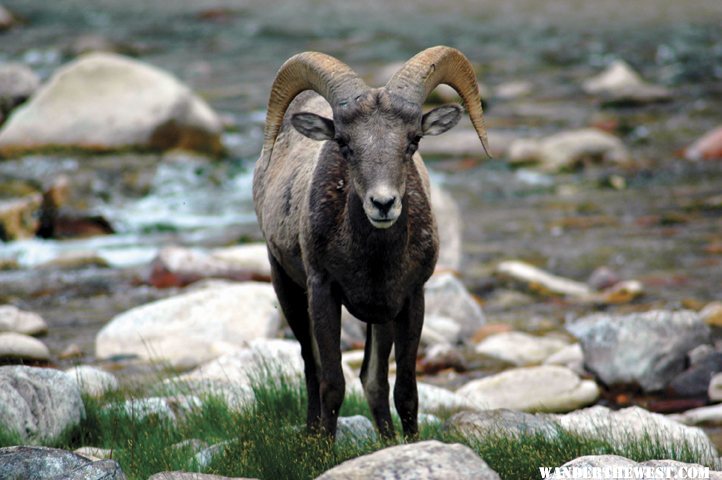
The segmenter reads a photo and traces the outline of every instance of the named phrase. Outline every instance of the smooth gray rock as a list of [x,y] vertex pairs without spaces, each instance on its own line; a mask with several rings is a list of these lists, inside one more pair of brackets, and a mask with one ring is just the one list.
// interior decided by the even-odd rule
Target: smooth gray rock
[[436,441],[425,441],[417,443],[391,447],[344,462],[319,476],[317,480],[363,480],[371,478],[385,480],[399,479],[438,480],[454,479],[463,480],[500,480],[499,475],[494,471],[468,447],[458,444],[446,444]]
[[355,443],[369,442],[373,442],[377,440],[377,434],[373,425],[369,419],[361,415],[346,417],[339,417],[337,426],[336,441],[348,439]]
[[542,365],[533,367],[515,368],[480,379],[470,381],[455,392],[460,396],[476,404],[482,408],[492,409],[497,408],[508,408],[532,412],[567,412],[593,403],[599,397],[599,389],[593,381],[581,379],[577,374],[565,367],[552,365]]
[[100,397],[108,392],[117,390],[119,387],[118,379],[110,373],[91,366],[84,365],[70,368],[64,372],[78,385],[82,392],[94,397]]
[[50,353],[47,347],[42,341],[30,336],[17,333],[5,332],[7,333],[0,333],[0,358],[12,361],[11,363],[22,363],[23,361],[46,362],[50,359]]
[[647,392],[658,391],[666,387],[669,382],[685,368],[687,352],[700,345],[709,342],[710,331],[696,312],[685,310],[674,312],[670,311],[656,310],[643,313],[634,313],[626,315],[613,315],[602,313],[587,316],[567,325],[567,329],[579,339],[584,353],[585,366],[598,377],[600,381],[609,386],[640,386]]
[[22,439],[29,441],[44,441],[53,439],[68,428],[78,423],[86,415],[79,388],[65,373],[57,370],[19,366],[0,367],[0,406],[0,424],[18,433]]
[[638,105],[672,100],[672,92],[666,88],[645,82],[625,61],[617,60],[611,64],[602,73],[583,82],[582,87],[586,93],[600,97],[605,104],[622,105]]
[[109,151],[133,148],[163,150],[177,148],[213,153],[220,152],[221,122],[207,104],[171,75],[155,67],[121,55],[106,53],[92,53],[82,56],[57,70],[51,78],[22,106],[14,111],[0,132],[0,153],[8,155],[59,147],[99,151]]
[[38,335],[47,333],[48,328],[47,324],[39,314],[33,312],[25,311],[19,309],[13,305],[0,305],[0,332],[12,332],[27,335]]
[[449,273],[439,273],[431,277],[425,286],[425,317],[443,317],[453,320],[460,328],[458,341],[468,338],[479,328],[486,323],[485,318],[480,305],[472,296],[461,281],[455,276]]
[[103,460],[92,462],[86,458],[71,452],[53,448],[30,446],[14,446],[0,449],[0,477],[4,480],[125,480],[125,477],[118,463],[113,460]]
[[444,429],[462,435],[467,438],[482,440],[488,439],[490,435],[505,437],[513,437],[517,438],[534,435],[542,435],[548,438],[554,438],[561,427],[551,414],[534,414],[508,409],[494,409],[477,412],[461,412],[454,415],[445,422]]
[[537,365],[543,363],[547,358],[561,350],[569,344],[568,340],[558,337],[533,335],[523,332],[511,331],[513,332],[504,332],[489,336],[476,345],[475,352],[519,366]]

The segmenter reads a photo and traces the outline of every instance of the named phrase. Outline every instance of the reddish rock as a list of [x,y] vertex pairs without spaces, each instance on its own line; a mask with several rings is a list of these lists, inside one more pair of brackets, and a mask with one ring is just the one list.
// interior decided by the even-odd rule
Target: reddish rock
[[707,160],[722,159],[722,126],[720,126],[708,132],[689,146],[684,153],[685,158],[692,160]]

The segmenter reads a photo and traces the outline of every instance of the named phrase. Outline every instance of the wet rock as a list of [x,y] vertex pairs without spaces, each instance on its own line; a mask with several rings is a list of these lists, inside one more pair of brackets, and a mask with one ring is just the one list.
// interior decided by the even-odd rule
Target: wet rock
[[[38,88],[40,84],[40,79],[32,70],[23,64],[11,63],[0,64],[0,126],[13,109],[29,98]],[[0,6],[0,25],[2,22],[2,6]]]
[[506,409],[491,409],[478,412],[461,412],[454,415],[447,420],[444,425],[445,430],[462,435],[466,438],[486,441],[491,436],[498,436],[504,438],[518,438],[526,436],[541,435],[551,439],[555,437],[560,430],[560,426],[551,414],[534,414]]
[[567,346],[569,342],[561,338],[555,337],[540,337],[521,332],[505,332],[488,337],[475,347],[475,352],[518,366],[538,365],[550,356]]
[[[116,54],[92,53],[81,57],[58,70],[26,104],[16,110],[0,132],[0,154],[8,155],[53,148],[66,148],[96,151],[109,151],[125,149],[144,149],[163,150],[179,148],[217,154],[221,149],[220,137],[221,127],[219,119],[207,104],[169,74],[155,67]],[[45,122],[46,118],[53,118],[52,125]]]
[[9,29],[17,24],[17,21],[10,11],[5,8],[4,6],[0,5],[0,32]]
[[361,415],[357,415],[349,417],[339,417],[338,421],[336,437],[336,441],[349,441],[355,443],[362,443],[375,442],[377,439],[376,431],[371,421],[367,418]]
[[0,424],[8,430],[17,432],[24,441],[40,442],[52,440],[68,428],[79,423],[85,412],[79,389],[75,383],[63,372],[51,369],[20,366],[0,367],[0,405],[4,405],[0,412]]
[[432,211],[435,217],[439,234],[440,248],[436,269],[445,269],[458,270],[461,264],[462,244],[462,225],[460,209],[458,205],[450,194],[435,183],[431,182],[431,193]]
[[678,414],[673,414],[666,416],[668,418],[686,425],[702,425],[713,426],[722,425],[722,404],[714,404],[716,405],[705,406],[691,409]]
[[232,247],[220,250],[212,254],[193,249],[176,246],[162,248],[152,263],[149,283],[157,288],[163,288],[185,286],[202,279],[211,278],[220,278],[237,281],[270,281],[270,265],[267,254],[265,244]]
[[598,398],[599,390],[596,384],[592,381],[580,379],[578,375],[565,367],[546,365],[542,366],[512,369],[501,373],[470,382],[458,389],[457,394],[486,409],[507,408],[532,412],[566,412],[592,403]]
[[696,161],[703,160],[709,160],[722,159],[722,125],[705,134],[689,146],[684,153],[685,158]]
[[9,241],[34,237],[39,227],[40,210],[42,203],[42,194],[37,193],[18,198],[8,199],[4,199],[0,198],[0,241]]
[[23,311],[12,305],[0,305],[0,332],[12,332],[27,335],[41,335],[47,333],[48,329],[47,324],[41,316],[33,312]]
[[582,349],[580,343],[573,343],[575,344],[568,345],[548,357],[544,360],[543,364],[548,365],[557,365],[566,367],[578,374],[581,375],[585,373],[584,364],[584,358]]
[[710,400],[720,402],[718,401],[722,401],[722,373],[714,374],[710,381],[708,391],[708,396]]
[[165,361],[178,368],[190,368],[217,357],[232,345],[242,346],[246,340],[276,336],[280,322],[275,294],[271,285],[254,282],[237,284],[217,284],[137,307],[117,316],[100,331],[96,338],[96,355],[103,359],[114,355],[133,354],[150,361]]
[[173,472],[160,472],[155,474],[148,478],[148,480],[254,480],[246,477],[228,477],[210,474],[176,471],[175,471]]
[[670,394],[680,397],[706,397],[711,380],[715,374],[722,371],[722,353],[715,352],[696,363],[672,379],[667,388]]
[[459,350],[453,346],[448,344],[435,344],[428,348],[424,353],[423,357],[418,363],[418,369],[425,374],[433,374],[443,370],[452,369],[461,373],[467,369],[465,359]]
[[682,372],[685,366],[687,352],[698,345],[709,342],[709,329],[695,312],[683,310],[676,312],[655,310],[649,312],[624,315],[596,314],[590,315],[568,325],[567,329],[580,340],[584,354],[585,366],[605,384],[609,386],[619,385],[624,386],[637,385],[647,392],[660,391],[678,374]]
[[461,328],[459,341],[469,337],[486,322],[480,305],[471,295],[461,281],[451,274],[443,273],[432,276],[425,286],[425,311],[427,317],[434,316],[444,317],[454,320]]
[[112,460],[104,460],[93,462],[82,456],[63,450],[45,447],[23,446],[0,448],[0,478],[11,480],[60,480],[125,480],[125,477],[118,463]]
[[50,358],[50,353],[47,347],[44,343],[31,336],[15,333],[0,333],[0,361],[7,363],[22,363],[26,361],[33,362],[47,362]]
[[672,100],[672,94],[668,89],[645,82],[626,62],[618,60],[614,62],[601,74],[587,80],[583,84],[583,88],[586,93],[600,97],[603,103],[609,105],[638,105]]
[[436,479],[450,479],[498,480],[500,477],[480,458],[468,447],[458,444],[446,444],[433,440],[386,448],[342,463],[319,476],[317,480],[327,480],[342,479],[347,480],[375,478],[413,478],[429,480]]
[[701,317],[705,324],[715,327],[722,327],[722,302],[711,302],[704,307],[699,313],[700,317]]
[[677,450],[683,445],[689,446],[691,451],[698,451],[700,460],[707,462],[716,462],[718,455],[714,444],[701,429],[683,425],[669,418],[659,414],[650,412],[640,407],[630,407],[616,411],[600,406],[592,407],[557,416],[558,421],[564,429],[587,438],[599,438],[622,448],[635,448],[640,442],[652,440],[665,448]]
[[[646,479],[661,478],[657,475],[670,469],[675,472],[685,472],[690,475],[702,475],[706,468],[699,465],[686,463],[670,460],[651,460],[643,462],[637,462],[618,455],[588,455],[571,460],[552,472],[546,479],[551,480],[556,480],[572,478],[573,472],[594,472],[596,468],[601,476],[589,477],[587,478],[625,478],[628,472],[643,472],[644,476],[634,477]],[[702,477],[718,480],[722,479],[722,472],[709,471],[710,476]],[[605,472],[616,472],[620,472],[621,477],[611,477]],[[699,468],[698,473],[694,473],[693,467]]]
[[495,274],[505,280],[520,284],[526,289],[532,292],[544,295],[559,295],[573,297],[588,297],[592,292],[588,286],[582,283],[551,274],[534,266],[524,262],[518,261],[503,261],[495,268]]
[[518,139],[509,146],[508,161],[514,165],[535,164],[541,169],[548,172],[556,172],[573,169],[588,163],[606,163],[617,166],[628,166],[631,162],[631,156],[621,140],[614,136],[597,129],[581,129],[561,132],[540,140],[530,139]]
[[119,383],[115,376],[110,373],[91,366],[84,365],[73,367],[65,371],[69,376],[78,386],[83,393],[95,397],[100,397],[109,392],[116,391],[119,387]]

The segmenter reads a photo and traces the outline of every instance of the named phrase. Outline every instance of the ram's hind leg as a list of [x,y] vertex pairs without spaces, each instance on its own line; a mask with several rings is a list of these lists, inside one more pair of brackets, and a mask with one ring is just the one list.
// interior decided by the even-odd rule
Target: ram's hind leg
[[379,431],[383,437],[390,438],[394,436],[394,429],[390,414],[388,372],[389,355],[393,344],[393,327],[391,323],[385,324],[368,324],[364,356],[361,372],[361,379],[364,389],[365,395],[370,407]]
[[308,400],[307,415],[307,427],[309,431],[316,432],[320,426],[320,395],[317,369],[313,351],[313,341],[311,335],[311,325],[308,312],[308,301],[305,289],[293,282],[273,256],[269,254],[271,264],[272,282],[285,317],[294,334],[301,346],[301,351],[305,367],[305,376]]

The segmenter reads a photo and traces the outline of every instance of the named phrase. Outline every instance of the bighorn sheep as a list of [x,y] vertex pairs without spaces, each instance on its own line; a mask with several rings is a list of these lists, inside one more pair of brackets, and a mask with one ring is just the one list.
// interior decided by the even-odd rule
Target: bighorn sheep
[[406,63],[383,88],[369,88],[349,66],[332,57],[318,52],[304,52],[289,59],[277,73],[269,99],[263,149],[254,171],[253,196],[258,220],[267,243],[272,270],[272,281],[285,317],[301,345],[308,396],[307,428],[334,436],[345,389],[340,350],[341,306],[368,324],[361,380],[377,426],[383,437],[394,436],[389,403],[388,362],[393,344],[397,366],[394,400],[406,436],[417,435],[418,396],[414,367],[424,318],[424,283],[432,275],[438,254],[438,235],[430,206],[428,173],[416,149],[422,136],[441,134],[457,124],[462,110],[458,104],[444,105],[422,115],[422,105],[429,93],[441,82],[452,86],[462,98],[482,144],[487,146],[477,82],[471,63],[456,49],[440,46],[422,51]]

